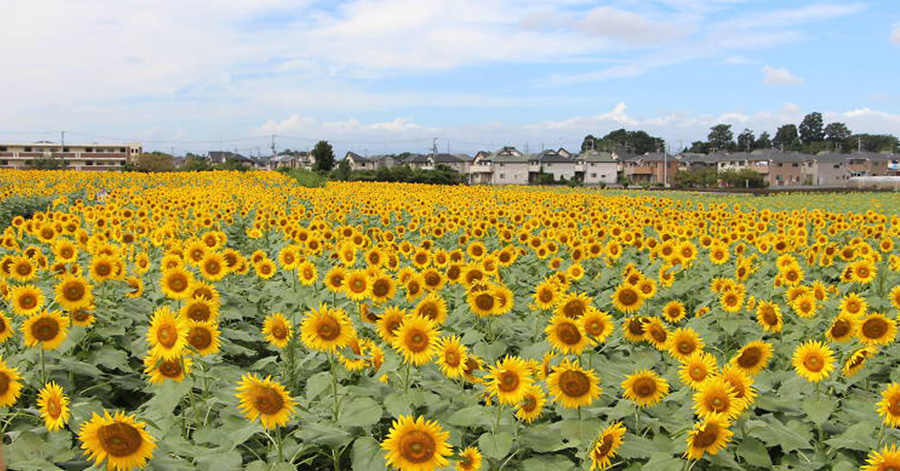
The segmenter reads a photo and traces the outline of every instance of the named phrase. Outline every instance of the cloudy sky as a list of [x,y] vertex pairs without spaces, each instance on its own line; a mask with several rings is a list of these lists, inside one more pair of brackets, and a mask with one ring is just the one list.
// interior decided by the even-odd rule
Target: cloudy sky
[[706,136],[709,126],[721,122],[771,133],[779,123],[798,122],[807,111],[823,111],[827,121],[845,121],[854,131],[900,134],[900,4],[897,0],[830,1],[784,0],[359,0],[337,1],[293,0],[12,0],[0,2],[0,61],[0,141],[57,140],[64,129],[69,141],[139,140],[152,149],[201,152],[219,148],[267,154],[270,134],[277,134],[277,148],[305,148],[320,138],[332,141],[337,150],[374,153],[429,150],[435,136],[442,151],[471,152],[509,144],[535,151],[543,147],[578,147],[585,133],[602,134],[617,128],[644,129],[666,138],[672,148]]

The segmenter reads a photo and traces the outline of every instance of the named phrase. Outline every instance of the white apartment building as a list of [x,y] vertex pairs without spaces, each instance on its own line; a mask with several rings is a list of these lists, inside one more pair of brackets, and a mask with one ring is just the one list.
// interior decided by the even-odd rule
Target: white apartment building
[[33,168],[36,162],[42,159],[56,159],[62,161],[63,168],[71,170],[119,170],[128,163],[135,163],[142,152],[142,147],[140,143],[115,144],[59,144],[46,142],[36,143],[0,143],[0,168],[9,168],[20,169]]

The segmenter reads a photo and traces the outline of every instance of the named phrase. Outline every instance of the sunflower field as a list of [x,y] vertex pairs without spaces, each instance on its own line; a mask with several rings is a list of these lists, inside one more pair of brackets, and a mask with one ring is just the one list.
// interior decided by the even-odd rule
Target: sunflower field
[[335,183],[308,189],[275,172],[215,172],[155,174],[0,170],[0,418],[3,458],[13,470],[405,471],[692,470],[900,470],[900,349],[895,342],[900,301],[900,195],[860,195],[747,197],[573,189],[458,187],[373,183]]

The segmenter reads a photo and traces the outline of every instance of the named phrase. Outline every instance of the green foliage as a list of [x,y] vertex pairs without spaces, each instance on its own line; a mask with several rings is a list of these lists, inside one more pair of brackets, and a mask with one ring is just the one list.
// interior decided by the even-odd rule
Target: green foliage
[[708,188],[717,186],[719,178],[715,167],[703,167],[695,170],[685,171],[678,171],[674,177],[676,186],[682,188]]
[[143,172],[166,172],[175,170],[173,155],[168,154],[156,151],[156,152],[144,153],[140,155],[135,163],[135,170]]
[[51,205],[53,198],[49,197],[37,197],[39,196],[27,197],[14,196],[0,200],[0,228],[6,228],[17,215],[27,219],[34,215],[35,213],[47,210]]
[[335,166],[335,155],[332,146],[326,141],[319,141],[315,146],[311,154],[315,160],[315,165],[314,169],[317,171],[328,172]]
[[355,171],[351,172],[348,178],[349,181],[369,181],[436,184],[441,185],[458,185],[466,183],[466,175],[459,173],[444,165],[438,164],[434,170],[413,169],[406,165],[402,165],[389,168],[384,167],[374,170]]
[[607,134],[602,138],[595,138],[591,135],[586,136],[582,144],[582,150],[594,149],[598,150],[609,151],[627,152],[635,154],[642,154],[650,152],[656,152],[665,147],[665,141],[661,138],[649,135],[647,132],[641,130],[635,131],[628,131],[624,129],[618,129]]
[[823,141],[825,139],[824,122],[822,114],[818,112],[814,112],[806,115],[803,119],[798,128],[799,137],[804,144]]
[[200,156],[192,155],[188,155],[185,159],[182,166],[181,166],[180,170],[185,171],[205,171],[212,170],[212,167],[206,159]]
[[327,177],[315,172],[303,169],[293,169],[281,168],[277,170],[294,179],[302,186],[311,188],[314,187],[324,187],[328,180]]
[[739,171],[729,170],[718,174],[718,179],[722,181],[724,185],[737,188],[763,188],[767,186],[767,181],[763,175],[751,169],[743,169]]
[[733,133],[731,130],[731,125],[727,124],[719,124],[710,128],[710,132],[708,135],[708,142],[713,150],[728,150],[734,148]]

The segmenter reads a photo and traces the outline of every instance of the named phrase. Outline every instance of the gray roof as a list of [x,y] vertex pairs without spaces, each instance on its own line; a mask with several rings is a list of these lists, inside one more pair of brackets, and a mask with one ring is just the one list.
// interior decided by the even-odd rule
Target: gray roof
[[512,153],[510,149],[505,148],[493,153],[486,158],[492,162],[499,163],[526,163],[529,161],[529,157],[524,155],[517,155]]
[[561,155],[555,151],[551,150],[546,150],[538,154],[533,154],[528,156],[530,161],[538,161],[542,163],[573,163],[574,165],[574,160],[568,158]]
[[463,157],[463,156],[456,154],[438,153],[433,156],[434,164],[445,163],[460,163],[469,161],[468,156]]
[[594,150],[589,150],[577,155],[576,160],[581,161],[596,163],[618,163],[613,157],[611,153]]

